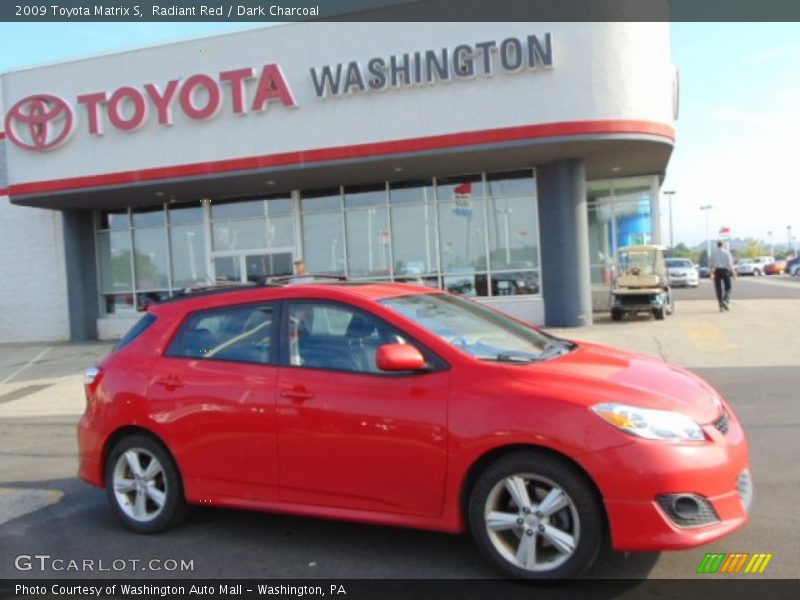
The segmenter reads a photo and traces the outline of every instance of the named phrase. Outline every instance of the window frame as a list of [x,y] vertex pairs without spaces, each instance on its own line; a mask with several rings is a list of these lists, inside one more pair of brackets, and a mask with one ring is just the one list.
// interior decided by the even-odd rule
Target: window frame
[[[197,361],[212,361],[261,366],[275,368],[279,366],[279,329],[282,318],[283,307],[281,301],[269,300],[262,300],[255,302],[247,302],[232,304],[210,308],[203,308],[185,313],[176,326],[161,355],[164,358]],[[200,318],[204,315],[212,314],[227,310],[250,307],[268,307],[273,309],[273,319],[270,329],[270,337],[271,341],[268,356],[268,362],[250,361],[215,357],[205,358],[172,353],[173,347],[182,335],[188,323],[196,317]]]
[[151,312],[147,311],[141,318],[137,320],[119,340],[114,346],[110,353],[113,354],[129,346],[136,341],[157,321],[158,317]]
[[[401,377],[417,376],[451,370],[451,365],[419,340],[400,327],[373,312],[343,301],[317,298],[292,298],[281,301],[280,320],[280,329],[278,337],[279,365],[286,368],[297,369],[306,369],[351,375],[394,378]],[[397,331],[421,352],[426,361],[426,367],[416,371],[385,371],[371,372],[319,367],[308,367],[301,365],[292,365],[290,361],[289,332],[290,318],[290,304],[328,305],[336,308],[349,310],[356,314],[373,318],[383,325]]]

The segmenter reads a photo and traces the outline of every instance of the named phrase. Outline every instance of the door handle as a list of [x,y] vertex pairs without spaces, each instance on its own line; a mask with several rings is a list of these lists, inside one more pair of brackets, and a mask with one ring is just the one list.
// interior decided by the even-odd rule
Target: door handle
[[314,394],[302,389],[296,389],[292,390],[282,391],[280,394],[281,397],[290,399],[295,401],[300,402],[314,398]]
[[174,374],[172,374],[165,376],[156,378],[154,381],[155,384],[162,385],[168,388],[175,388],[179,387],[183,385],[183,383],[178,376]]

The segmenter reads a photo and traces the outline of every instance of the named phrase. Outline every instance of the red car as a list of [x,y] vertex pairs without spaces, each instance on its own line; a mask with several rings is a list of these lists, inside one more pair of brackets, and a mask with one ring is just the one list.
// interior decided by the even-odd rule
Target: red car
[[766,264],[764,267],[764,274],[769,275],[780,275],[786,272],[787,266],[787,260],[775,260],[775,262]]
[[538,579],[574,577],[588,570],[609,534],[614,549],[651,551],[690,548],[716,540],[746,524],[752,493],[745,434],[729,405],[707,384],[689,372],[656,359],[593,344],[565,341],[472,301],[426,287],[399,284],[341,283],[249,287],[191,295],[154,305],[106,359],[86,373],[87,408],[79,424],[80,477],[106,490],[113,510],[127,527],[139,533],[157,532],[179,523],[188,504],[261,510],[454,532],[470,531],[483,554],[511,576]]

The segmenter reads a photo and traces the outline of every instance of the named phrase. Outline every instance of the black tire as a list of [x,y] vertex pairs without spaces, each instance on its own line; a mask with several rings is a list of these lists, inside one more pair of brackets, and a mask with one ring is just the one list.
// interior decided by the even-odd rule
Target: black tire
[[[161,443],[148,436],[140,434],[133,434],[118,441],[108,455],[105,466],[106,491],[112,511],[128,529],[141,534],[157,533],[178,525],[185,517],[187,510],[181,478],[172,458]],[[138,464],[140,471],[139,476],[134,474],[131,460]],[[158,472],[150,478],[146,477],[151,466],[154,471],[158,468]],[[140,495],[143,499],[141,512],[137,503]],[[125,456],[128,451],[133,451],[134,460]],[[163,500],[160,506],[155,498]],[[115,480],[120,490],[115,490]],[[138,511],[141,518],[135,517]],[[151,463],[154,458],[158,463]]]
[[[506,574],[519,579],[546,580],[579,577],[589,569],[596,559],[605,539],[605,517],[600,499],[595,489],[582,472],[565,459],[534,451],[520,451],[506,456],[491,464],[480,476],[470,494],[468,509],[469,527],[476,544],[483,555]],[[530,503],[526,513],[516,506],[506,486],[507,479],[518,475],[517,481],[523,481]],[[560,491],[569,503],[544,516],[537,510],[552,491],[557,496]],[[533,566],[522,565],[519,552],[525,540],[535,549]],[[554,533],[575,543],[571,550],[559,550],[547,537]],[[505,530],[491,530],[486,518],[489,513],[506,517],[498,521],[510,524]],[[502,506],[500,511],[491,510]]]
[[664,320],[666,315],[666,311],[664,307],[660,308],[654,308],[653,310],[653,314],[656,320]]
[[623,316],[623,315],[622,311],[616,309],[612,309],[611,312],[611,317],[612,321],[616,321],[617,322],[622,320]]

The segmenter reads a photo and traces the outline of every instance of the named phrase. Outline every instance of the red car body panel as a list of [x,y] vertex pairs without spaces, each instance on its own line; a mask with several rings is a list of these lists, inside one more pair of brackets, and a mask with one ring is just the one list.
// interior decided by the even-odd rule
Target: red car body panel
[[775,262],[766,264],[764,267],[764,273],[767,275],[781,274],[785,272],[787,267],[787,260],[776,260]]
[[[125,349],[111,354],[100,366],[103,376],[87,393],[87,409],[79,425],[80,477],[96,486],[104,486],[103,461],[113,435],[130,427],[145,429],[161,439],[172,454],[183,477],[185,496],[190,503],[274,511],[457,532],[465,530],[464,491],[482,458],[520,446],[541,448],[567,457],[585,472],[603,498],[615,549],[656,550],[693,547],[719,538],[743,525],[748,517],[737,492],[737,478],[748,465],[747,441],[732,411],[709,385],[687,371],[648,357],[582,342],[570,354],[525,366],[479,361],[375,300],[400,295],[438,292],[397,283],[356,286],[310,285],[263,288],[192,298],[150,307],[157,320]],[[184,318],[194,311],[240,304],[294,299],[336,301],[366,310],[391,323],[450,366],[437,372],[398,376],[167,357],[163,355]],[[594,414],[590,406],[602,402],[623,402],[648,408],[680,410],[702,425],[706,441],[678,443],[647,440],[623,433]],[[668,493],[695,493],[710,499],[721,522],[700,528],[678,528],[658,507],[655,496]],[[724,435],[710,424],[725,411],[729,416],[729,431]]]
[[444,372],[397,378],[369,374],[341,373],[295,367],[285,367],[280,370],[278,405],[280,457],[281,500],[285,502],[433,517],[441,515],[447,464],[447,421],[448,373]]

